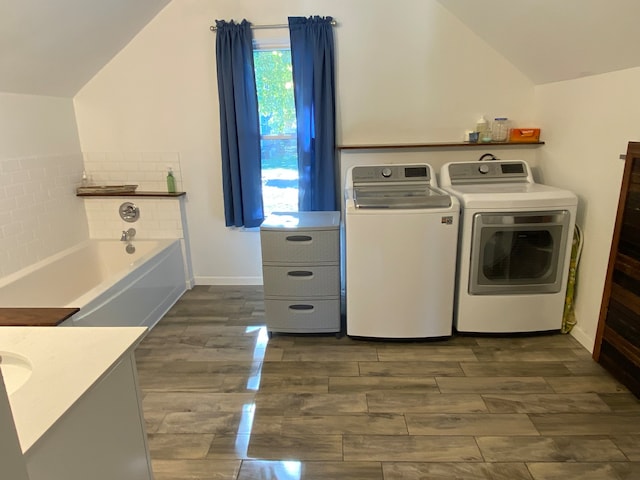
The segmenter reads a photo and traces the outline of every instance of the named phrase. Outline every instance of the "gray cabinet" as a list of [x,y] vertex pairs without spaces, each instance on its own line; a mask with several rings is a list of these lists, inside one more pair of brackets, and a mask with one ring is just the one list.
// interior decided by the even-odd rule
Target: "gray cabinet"
[[339,264],[340,252],[339,230],[340,212],[287,212],[271,214],[260,227],[267,331],[272,332],[301,333],[337,333],[341,331],[340,316],[340,268]]

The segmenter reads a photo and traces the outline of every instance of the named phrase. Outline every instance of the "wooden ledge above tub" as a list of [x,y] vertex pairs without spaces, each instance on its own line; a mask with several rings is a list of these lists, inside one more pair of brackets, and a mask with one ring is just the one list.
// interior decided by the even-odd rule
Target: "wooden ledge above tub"
[[76,196],[81,197],[160,197],[171,198],[180,197],[186,195],[186,192],[178,192],[172,193],[164,192],[156,191],[158,192],[150,191],[135,191],[137,192],[125,193],[76,193]]
[[56,326],[72,316],[80,310],[79,308],[41,308],[18,307],[14,308],[0,308],[0,326]]
[[437,149],[439,148],[454,149],[501,147],[521,148],[532,147],[536,147],[546,144],[542,141],[537,142],[480,142],[476,143],[462,142],[457,143],[453,142],[411,143],[387,144],[365,144],[339,145],[335,148],[339,150],[369,150],[392,149]]

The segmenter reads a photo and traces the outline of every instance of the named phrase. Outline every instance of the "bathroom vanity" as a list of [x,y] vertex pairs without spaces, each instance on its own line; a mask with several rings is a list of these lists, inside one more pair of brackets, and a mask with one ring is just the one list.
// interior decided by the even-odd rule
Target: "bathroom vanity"
[[111,480],[115,479],[138,480],[151,480],[153,476],[148,450],[134,355],[134,350],[146,331],[145,327],[78,327],[70,329],[51,327],[2,327],[0,338],[0,361],[19,442],[27,467],[30,480]]

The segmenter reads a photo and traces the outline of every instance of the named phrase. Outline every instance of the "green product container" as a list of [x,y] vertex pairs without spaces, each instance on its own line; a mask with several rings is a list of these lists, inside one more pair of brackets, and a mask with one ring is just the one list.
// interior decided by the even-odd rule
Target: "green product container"
[[167,189],[168,193],[176,193],[176,185],[175,178],[174,176],[171,168],[169,168],[166,179],[167,181]]

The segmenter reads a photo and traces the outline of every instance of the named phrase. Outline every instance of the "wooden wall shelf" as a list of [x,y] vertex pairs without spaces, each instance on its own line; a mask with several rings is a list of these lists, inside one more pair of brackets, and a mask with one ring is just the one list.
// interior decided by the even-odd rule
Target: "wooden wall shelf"
[[519,148],[536,147],[546,144],[541,140],[540,142],[494,142],[484,143],[480,142],[476,143],[460,142],[442,142],[420,143],[386,144],[368,144],[338,145],[337,150],[366,150],[397,149],[431,149],[448,148],[455,149],[501,147]]
[[186,192],[180,192],[170,193],[164,192],[142,191],[130,193],[77,193],[76,196],[81,197],[162,197],[171,198],[180,197],[186,195]]
[[80,310],[79,308],[38,308],[26,307],[6,308],[0,308],[0,326],[56,326],[72,316]]

